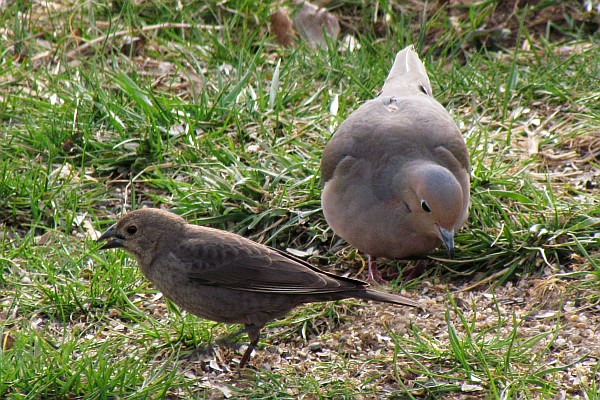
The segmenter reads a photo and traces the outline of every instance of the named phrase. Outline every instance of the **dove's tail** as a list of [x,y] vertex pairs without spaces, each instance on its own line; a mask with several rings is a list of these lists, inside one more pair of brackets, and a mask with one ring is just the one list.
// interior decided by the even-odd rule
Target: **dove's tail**
[[413,95],[417,93],[424,93],[432,97],[432,92],[430,82],[424,65],[414,49],[413,45],[410,45],[397,54],[393,65],[383,86],[381,96],[400,96]]

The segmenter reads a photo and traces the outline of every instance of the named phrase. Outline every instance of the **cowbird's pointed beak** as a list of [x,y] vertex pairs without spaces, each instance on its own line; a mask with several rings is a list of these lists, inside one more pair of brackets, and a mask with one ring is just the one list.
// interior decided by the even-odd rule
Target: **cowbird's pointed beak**
[[102,234],[96,241],[97,243],[106,240],[108,241],[102,245],[99,249],[101,250],[115,248],[120,248],[124,247],[124,242],[123,244],[124,239],[122,236],[118,235],[115,229],[115,224]]
[[443,228],[439,227],[440,237],[447,251],[449,257],[451,260],[454,256],[454,230],[446,230]]

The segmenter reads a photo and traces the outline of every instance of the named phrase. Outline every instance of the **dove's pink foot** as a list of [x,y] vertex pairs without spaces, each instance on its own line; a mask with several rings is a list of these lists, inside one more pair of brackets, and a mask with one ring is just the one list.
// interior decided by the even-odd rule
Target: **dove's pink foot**
[[386,280],[382,278],[382,276],[377,267],[376,257],[369,255],[368,256],[368,273],[367,280],[375,282],[379,284],[386,284],[387,282]]

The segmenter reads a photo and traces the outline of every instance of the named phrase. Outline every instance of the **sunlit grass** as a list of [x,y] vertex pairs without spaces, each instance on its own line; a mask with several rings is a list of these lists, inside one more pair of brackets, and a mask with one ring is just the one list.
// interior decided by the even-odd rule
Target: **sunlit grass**
[[[583,26],[572,19],[541,34],[521,26],[513,44],[500,47],[493,38],[482,47],[482,23],[493,10],[495,1],[462,5],[465,19],[449,20],[447,7],[426,15],[385,2],[377,9],[357,1],[333,2],[331,11],[355,18],[364,29],[353,32],[361,46],[354,51],[340,51],[333,41],[327,49],[312,50],[304,41],[287,50],[278,46],[269,34],[268,21],[275,3],[238,0],[231,2],[58,2],[31,5],[20,2],[2,5],[3,39],[0,44],[0,315],[0,398],[203,398],[225,393],[240,397],[295,398],[306,392],[320,398],[478,396],[484,398],[550,398],[566,390],[562,373],[585,376],[568,393],[597,398],[599,369],[589,364],[598,359],[579,353],[575,359],[562,359],[555,340],[579,314],[598,310],[600,205],[598,186],[600,50]],[[162,298],[141,275],[132,259],[120,252],[97,253],[93,238],[124,211],[146,205],[169,207],[194,222],[232,231],[277,248],[307,251],[310,262],[353,275],[364,265],[364,257],[331,232],[320,210],[320,155],[339,123],[362,102],[377,95],[396,51],[414,42],[428,67],[436,98],[446,105],[463,130],[471,158],[472,201],[468,225],[458,232],[456,260],[431,260],[424,275],[408,283],[398,278],[392,285],[436,306],[437,314],[412,316],[410,330],[388,325],[390,316],[373,329],[380,312],[357,301],[303,307],[268,326],[256,358],[265,362],[237,377],[226,361],[238,358],[245,336],[207,362],[200,349],[237,330],[183,313]],[[503,303],[492,296],[484,306],[455,293],[436,295],[437,286],[474,288],[476,297],[517,286],[521,279],[547,279],[560,281],[561,298],[543,332],[531,330],[532,320],[549,311],[538,304]],[[139,52],[123,47],[128,29],[145,40]],[[384,11],[390,14],[383,38],[374,27]],[[404,267],[408,262],[389,261],[385,265]],[[518,295],[530,299],[527,286]]]

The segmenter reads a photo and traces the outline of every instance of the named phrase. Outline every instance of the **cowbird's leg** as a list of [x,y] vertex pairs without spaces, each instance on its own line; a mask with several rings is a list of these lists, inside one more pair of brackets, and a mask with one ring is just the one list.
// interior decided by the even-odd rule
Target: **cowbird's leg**
[[245,329],[247,333],[250,340],[250,343],[241,360],[238,369],[244,368],[245,364],[249,361],[251,354],[258,344],[260,337],[260,330],[261,328],[255,325],[251,324],[246,324]]

